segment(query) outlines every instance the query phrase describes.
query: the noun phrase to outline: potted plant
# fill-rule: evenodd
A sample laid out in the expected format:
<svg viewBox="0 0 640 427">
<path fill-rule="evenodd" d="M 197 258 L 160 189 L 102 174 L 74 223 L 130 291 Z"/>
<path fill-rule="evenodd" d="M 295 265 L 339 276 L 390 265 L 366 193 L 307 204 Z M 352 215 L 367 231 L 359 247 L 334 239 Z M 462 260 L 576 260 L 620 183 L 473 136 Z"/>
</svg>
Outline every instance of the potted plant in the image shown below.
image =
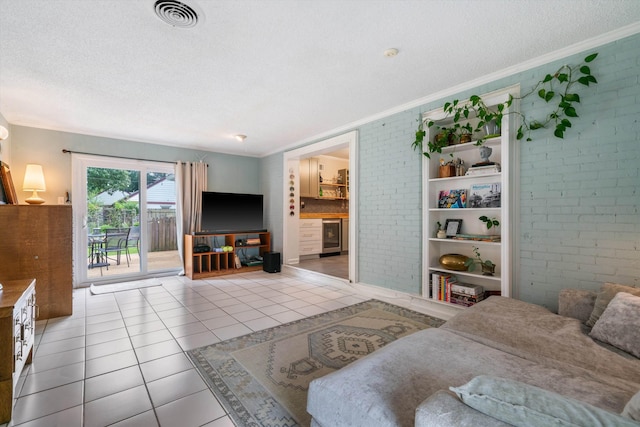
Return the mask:
<svg viewBox="0 0 640 427">
<path fill-rule="evenodd" d="M 465 261 L 464 265 L 468 268 L 468 271 L 473 271 L 476 264 L 479 264 L 481 267 L 483 275 L 492 276 L 494 275 L 495 271 L 496 264 L 489 260 L 482 260 L 478 247 L 474 246 L 473 249 L 476 258 L 469 258 Z"/>
<path fill-rule="evenodd" d="M 535 93 L 547 103 L 554 101 L 552 111 L 542 120 L 530 120 L 521 113 L 516 111 L 511 111 L 506 114 L 517 114 L 520 118 L 522 123 L 517 131 L 516 139 L 520 140 L 526 137 L 526 141 L 531 141 L 530 132 L 539 129 L 544 128 L 551 123 L 555 124 L 554 137 L 563 138 L 565 131 L 572 126 L 571 118 L 579 117 L 574 104 L 580 103 L 580 96 L 572 90 L 574 85 L 579 84 L 586 86 L 597 84 L 597 80 L 591 73 L 590 67 L 586 64 L 591 62 L 597 57 L 598 53 L 593 53 L 584 58 L 584 63 L 575 66 L 563 65 L 553 74 L 548 74 L 535 85 L 532 90 L 518 99 L 522 100 Z M 504 116 L 506 108 L 511 106 L 514 99 L 511 95 L 506 102 L 489 107 L 479 95 L 472 95 L 467 102 L 461 102 L 457 100 L 446 102 L 443 107 L 445 114 L 453 120 L 452 129 L 456 132 L 467 126 L 472 127 L 472 133 L 483 131 L 487 124 L 495 123 L 494 127 L 484 132 L 497 132 Z M 418 150 L 429 159 L 431 153 L 437 152 L 441 153 L 442 148 L 447 145 L 437 141 L 429 142 L 424 148 L 424 138 L 426 134 L 426 130 L 437 124 L 433 120 L 424 121 L 419 118 L 419 123 L 412 146 L 414 150 Z M 489 134 L 475 141 L 477 145 L 482 145 L 485 138 L 495 136 L 495 134 Z M 478 119 L 474 128 L 470 125 L 469 120 L 474 117 Z"/>
<path fill-rule="evenodd" d="M 488 230 L 489 230 L 493 227 L 497 228 L 500 224 L 499 220 L 498 220 L 494 217 L 490 218 L 484 215 L 479 217 L 480 221 L 484 222 Z"/>
<path fill-rule="evenodd" d="M 436 237 L 439 238 L 446 238 L 446 232 L 442 227 L 441 223 L 438 220 L 437 224 L 437 228 Z"/>
</svg>

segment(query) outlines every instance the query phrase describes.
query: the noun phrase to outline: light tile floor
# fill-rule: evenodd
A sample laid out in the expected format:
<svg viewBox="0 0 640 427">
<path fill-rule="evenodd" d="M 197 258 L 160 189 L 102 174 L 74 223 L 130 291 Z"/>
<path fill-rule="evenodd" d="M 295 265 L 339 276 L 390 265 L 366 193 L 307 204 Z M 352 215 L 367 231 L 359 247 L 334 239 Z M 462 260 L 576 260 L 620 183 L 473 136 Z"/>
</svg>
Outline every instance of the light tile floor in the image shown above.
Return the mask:
<svg viewBox="0 0 640 427">
<path fill-rule="evenodd" d="M 205 280 L 193 281 L 185 277 L 164 277 L 162 286 L 93 296 L 87 288 L 73 290 L 73 316 L 37 321 L 34 362 L 27 366 L 21 377 L 12 422 L 1 426 L 50 427 L 105 426 L 229 427 L 235 425 L 193 366 L 184 351 L 364 301 L 369 298 L 357 294 L 346 284 L 342 285 L 318 275 L 285 269 L 282 273 L 270 274 L 259 271 Z"/>
</svg>

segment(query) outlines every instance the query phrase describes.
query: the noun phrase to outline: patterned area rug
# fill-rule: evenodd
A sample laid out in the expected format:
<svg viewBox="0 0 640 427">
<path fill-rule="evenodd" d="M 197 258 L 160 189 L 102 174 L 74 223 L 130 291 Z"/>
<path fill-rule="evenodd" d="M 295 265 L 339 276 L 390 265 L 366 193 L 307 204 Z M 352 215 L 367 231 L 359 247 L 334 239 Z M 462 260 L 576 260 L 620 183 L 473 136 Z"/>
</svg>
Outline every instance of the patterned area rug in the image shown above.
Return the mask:
<svg viewBox="0 0 640 427">
<path fill-rule="evenodd" d="M 231 415 L 237 426 L 289 427 L 310 425 L 310 417 L 305 410 L 308 386 L 312 380 L 337 370 L 399 338 L 426 328 L 439 326 L 445 321 L 377 300 L 370 300 L 358 304 L 189 351 L 189 355 L 208 382 L 209 386 Z"/>
</svg>

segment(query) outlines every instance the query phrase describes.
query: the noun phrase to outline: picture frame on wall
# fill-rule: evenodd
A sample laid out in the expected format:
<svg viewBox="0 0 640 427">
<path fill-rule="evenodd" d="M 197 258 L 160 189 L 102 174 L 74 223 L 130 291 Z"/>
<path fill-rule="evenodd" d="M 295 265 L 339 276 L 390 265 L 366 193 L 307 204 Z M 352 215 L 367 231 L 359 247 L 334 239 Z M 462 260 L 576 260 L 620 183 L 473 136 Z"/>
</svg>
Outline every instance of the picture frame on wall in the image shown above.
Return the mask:
<svg viewBox="0 0 640 427">
<path fill-rule="evenodd" d="M 445 228 L 446 236 L 447 238 L 454 237 L 458 234 L 460 233 L 463 220 L 461 219 L 447 219 L 445 223 Z"/>
<path fill-rule="evenodd" d="M 0 185 L 2 192 L 0 195 L 0 201 L 4 204 L 12 204 L 17 205 L 18 203 L 17 195 L 13 183 L 9 166 L 5 162 L 0 161 Z"/>
</svg>

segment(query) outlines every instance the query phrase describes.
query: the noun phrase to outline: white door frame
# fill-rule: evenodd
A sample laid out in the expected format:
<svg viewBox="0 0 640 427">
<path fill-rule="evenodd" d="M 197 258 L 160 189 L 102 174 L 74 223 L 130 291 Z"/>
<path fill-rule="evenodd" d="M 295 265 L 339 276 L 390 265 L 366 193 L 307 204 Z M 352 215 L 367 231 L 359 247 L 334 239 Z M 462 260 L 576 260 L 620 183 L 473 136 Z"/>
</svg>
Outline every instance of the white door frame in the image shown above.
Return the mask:
<svg viewBox="0 0 640 427">
<path fill-rule="evenodd" d="M 147 194 L 146 176 L 148 172 L 154 172 L 175 173 L 175 165 L 157 162 L 72 153 L 72 195 L 74 248 L 73 246 L 75 287 L 82 287 L 92 283 L 104 283 L 116 281 L 120 281 L 124 278 L 141 278 L 148 274 L 147 268 L 146 245 L 140 245 L 141 250 L 140 259 L 140 270 L 126 276 L 110 276 L 88 279 L 86 258 L 86 243 L 88 239 L 87 216 L 87 168 L 92 167 L 116 169 L 136 170 L 140 172 L 139 206 L 141 219 L 147 217 L 147 210 L 146 206 Z M 142 242 L 148 242 L 147 227 L 140 227 L 141 237 Z"/>
<path fill-rule="evenodd" d="M 283 169 L 283 184 L 282 188 L 283 194 L 283 265 L 294 265 L 299 263 L 299 231 L 300 209 L 300 187 L 299 164 L 301 159 L 329 153 L 341 148 L 349 147 L 349 256 L 349 281 L 356 284 L 358 280 L 357 262 L 358 243 L 358 193 L 357 146 L 358 134 L 356 130 L 348 133 L 324 140 L 320 142 L 289 151 L 284 153 Z M 294 199 L 294 215 L 290 215 L 290 198 Z M 289 198 L 291 184 L 292 179 L 294 182 L 294 196 Z M 293 179 L 289 177 L 293 175 Z"/>
</svg>

